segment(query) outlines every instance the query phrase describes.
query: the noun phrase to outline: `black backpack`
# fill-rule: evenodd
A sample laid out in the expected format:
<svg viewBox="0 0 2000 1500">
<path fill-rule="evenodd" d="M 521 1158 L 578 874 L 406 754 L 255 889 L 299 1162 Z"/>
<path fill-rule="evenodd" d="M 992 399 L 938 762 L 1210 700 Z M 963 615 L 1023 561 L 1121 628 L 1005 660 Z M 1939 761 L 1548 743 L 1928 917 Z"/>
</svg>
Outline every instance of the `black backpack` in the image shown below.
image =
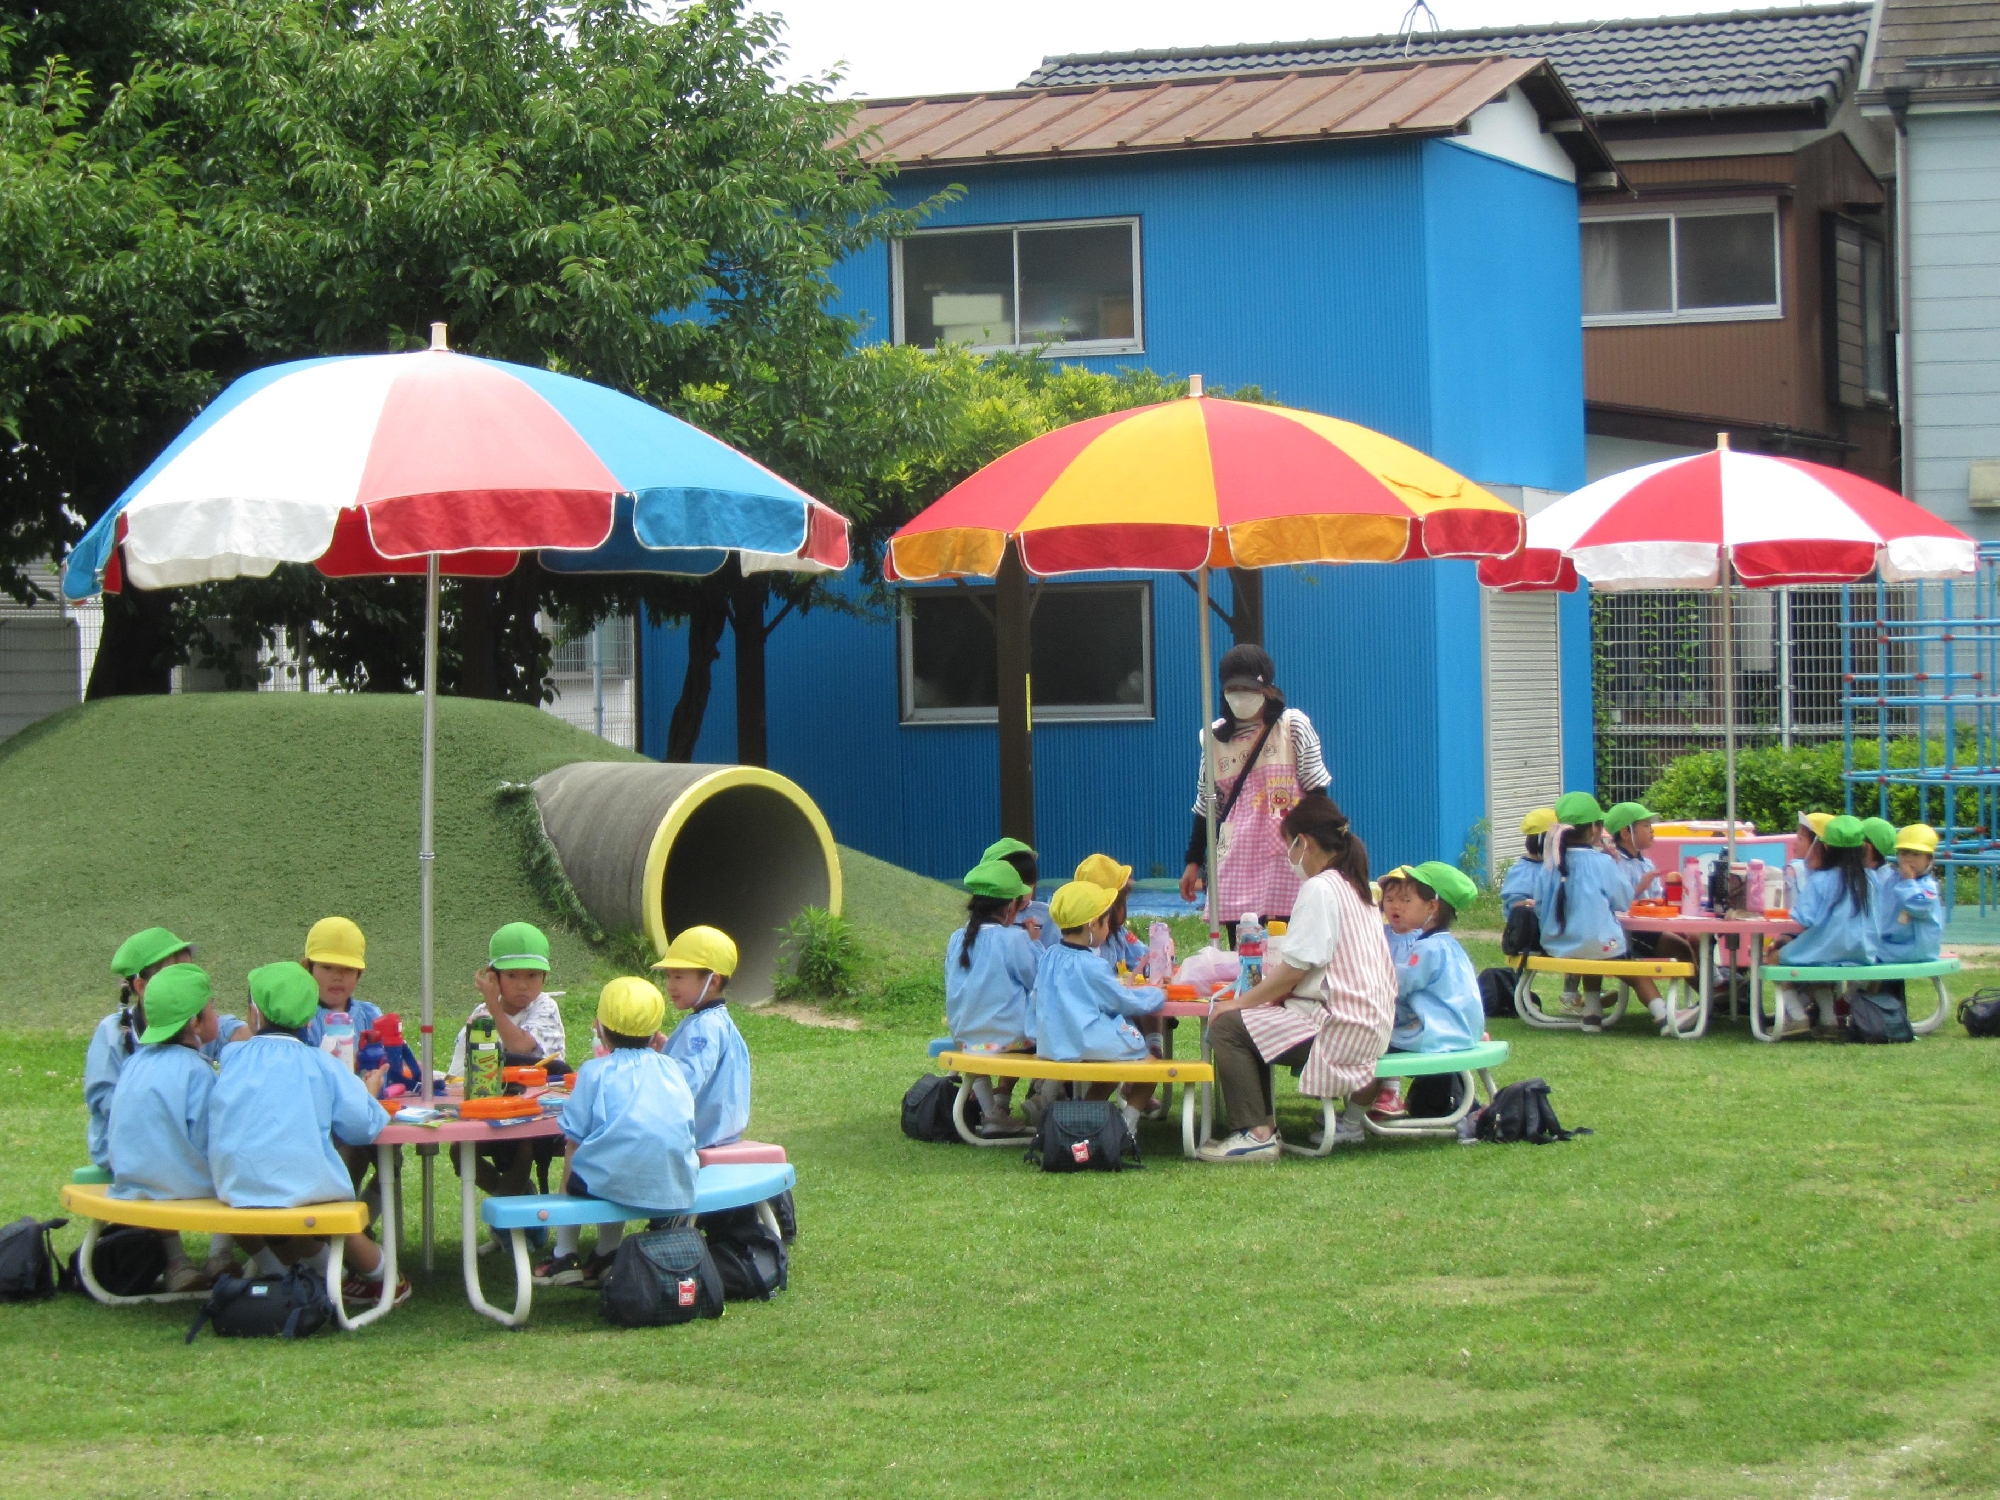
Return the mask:
<svg viewBox="0 0 2000 1500">
<path fill-rule="evenodd" d="M 1540 1145 L 1592 1134 L 1588 1128 L 1564 1129 L 1558 1120 L 1549 1101 L 1549 1087 L 1542 1078 L 1534 1078 L 1504 1086 L 1476 1116 L 1476 1136 L 1478 1140 L 1498 1143 L 1525 1142 Z"/>
<path fill-rule="evenodd" d="M 796 1238 L 797 1228 L 795 1201 L 792 1190 L 788 1189 L 769 1201 L 777 1220 L 781 1238 L 788 1244 Z"/>
<path fill-rule="evenodd" d="M 188 1331 L 185 1342 L 192 1344 L 205 1323 L 213 1326 L 218 1336 L 229 1338 L 274 1337 L 293 1339 L 308 1337 L 335 1321 L 335 1309 L 328 1295 L 324 1273 L 297 1264 L 278 1278 L 247 1278 L 226 1274 L 219 1277 Z"/>
<path fill-rule="evenodd" d="M 600 1308 L 608 1321 L 623 1327 L 657 1327 L 722 1316 L 725 1293 L 718 1267 L 701 1232 L 690 1224 L 627 1235 L 618 1248 L 611 1267 L 600 1283 Z"/>
<path fill-rule="evenodd" d="M 1539 919 L 1535 908 L 1523 902 L 1514 906 L 1507 916 L 1502 935 L 1502 951 L 1506 957 L 1523 957 L 1537 954 L 1541 951 Z"/>
<path fill-rule="evenodd" d="M 1477 980 L 1484 1013 L 1487 1017 L 1516 1017 L 1515 995 L 1518 979 L 1518 971 L 1503 967 L 1490 967 L 1479 972 Z"/>
<path fill-rule="evenodd" d="M 112 1229 L 99 1235 L 90 1261 L 97 1284 L 109 1295 L 120 1297 L 142 1296 L 154 1291 L 167 1269 L 167 1256 L 158 1231 L 130 1226 Z M 60 1282 L 62 1290 L 88 1294 L 80 1272 L 81 1247 L 73 1254 Z"/>
<path fill-rule="evenodd" d="M 56 1259 L 49 1238 L 53 1231 L 66 1226 L 69 1221 L 59 1218 L 43 1221 L 24 1217 L 0 1228 L 0 1303 L 42 1300 L 52 1295 L 57 1285 L 53 1269 Z"/>
<path fill-rule="evenodd" d="M 762 1221 L 754 1206 L 702 1216 L 701 1226 L 720 1278 L 725 1300 L 769 1300 L 788 1285 L 788 1255 L 784 1241 Z"/>
<path fill-rule="evenodd" d="M 1916 1039 L 1901 997 L 1884 991 L 1855 989 L 1849 993 L 1845 1033 L 1847 1040 L 1867 1044 L 1908 1043 Z"/>
<path fill-rule="evenodd" d="M 2000 990 L 1982 989 L 1960 1002 L 1957 1011 L 1957 1019 L 1968 1035 L 1976 1037 L 2000 1036 Z"/>
<path fill-rule="evenodd" d="M 1058 1100 L 1050 1105 L 1024 1158 L 1047 1172 L 1118 1171 L 1143 1167 L 1138 1150 L 1121 1113 L 1108 1101 Z"/>
<path fill-rule="evenodd" d="M 904 1134 L 915 1140 L 930 1142 L 960 1142 L 961 1138 L 954 1124 L 953 1114 L 960 1081 L 955 1075 L 926 1074 L 907 1091 L 903 1099 L 901 1120 Z"/>
</svg>

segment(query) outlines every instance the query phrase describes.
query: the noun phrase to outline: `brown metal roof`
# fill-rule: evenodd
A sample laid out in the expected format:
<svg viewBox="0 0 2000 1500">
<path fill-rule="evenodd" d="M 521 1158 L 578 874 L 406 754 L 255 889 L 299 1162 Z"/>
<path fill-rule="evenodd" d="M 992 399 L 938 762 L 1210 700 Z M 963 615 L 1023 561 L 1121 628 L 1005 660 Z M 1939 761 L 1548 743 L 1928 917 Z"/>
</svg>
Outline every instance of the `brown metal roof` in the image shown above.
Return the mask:
<svg viewBox="0 0 2000 1500">
<path fill-rule="evenodd" d="M 1886 0 L 1881 12 L 1871 74 L 1866 86 L 1871 103 L 1891 90 L 1909 92 L 1924 101 L 1951 100 L 1987 101 L 2000 96 L 2000 7 L 1991 0 Z"/>
<path fill-rule="evenodd" d="M 844 139 L 872 136 L 864 155 L 908 168 L 1039 158 L 1063 158 L 1370 137 L 1450 134 L 1465 128 L 1472 114 L 1518 84 L 1577 164 L 1580 176 L 1615 171 L 1611 159 L 1548 64 L 1534 58 L 1453 58 L 1403 64 L 1310 69 L 1183 80 L 864 101 Z"/>
</svg>

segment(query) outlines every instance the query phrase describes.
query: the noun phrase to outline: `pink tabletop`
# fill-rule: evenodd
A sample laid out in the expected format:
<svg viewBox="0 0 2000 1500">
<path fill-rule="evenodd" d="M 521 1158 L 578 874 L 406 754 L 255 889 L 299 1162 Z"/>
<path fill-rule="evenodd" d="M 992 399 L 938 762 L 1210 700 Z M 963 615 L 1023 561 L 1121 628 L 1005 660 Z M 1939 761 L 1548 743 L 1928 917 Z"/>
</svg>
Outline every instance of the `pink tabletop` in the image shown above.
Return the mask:
<svg viewBox="0 0 2000 1500">
<path fill-rule="evenodd" d="M 456 1143 L 471 1140 L 499 1144 L 511 1138 L 541 1138 L 560 1134 L 560 1123 L 554 1115 L 508 1123 L 499 1129 L 485 1120 L 468 1121 L 450 1118 L 431 1125 L 400 1125 L 393 1120 L 376 1138 L 376 1143 L 386 1145 L 417 1145 L 444 1142 Z"/>
<path fill-rule="evenodd" d="M 1803 927 L 1788 918 L 1771 919 L 1702 917 L 1637 917 L 1620 915 L 1621 926 L 1630 931 L 1661 933 L 1787 936 L 1801 932 Z"/>
<path fill-rule="evenodd" d="M 1210 1003 L 1205 1001 L 1166 1001 L 1156 1014 L 1169 1017 L 1186 1018 L 1207 1018 L 1210 1013 Z"/>
</svg>

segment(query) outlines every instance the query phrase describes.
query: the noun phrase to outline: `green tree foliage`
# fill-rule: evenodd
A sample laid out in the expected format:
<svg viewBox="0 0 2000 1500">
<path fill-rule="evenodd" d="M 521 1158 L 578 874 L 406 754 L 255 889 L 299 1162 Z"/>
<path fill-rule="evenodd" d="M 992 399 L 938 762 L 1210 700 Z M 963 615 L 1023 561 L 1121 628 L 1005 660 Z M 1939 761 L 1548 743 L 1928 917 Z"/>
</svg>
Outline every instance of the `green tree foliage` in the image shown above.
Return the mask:
<svg viewBox="0 0 2000 1500">
<path fill-rule="evenodd" d="M 1740 750 L 1737 756 L 1737 805 L 1739 818 L 1753 822 L 1760 831 L 1790 833 L 1801 813 L 1813 811 L 1843 812 L 1847 805 L 1842 742 L 1833 740 L 1786 750 L 1776 746 Z M 1720 751 L 1704 751 L 1674 759 L 1644 794 L 1642 801 L 1664 818 L 1720 819 L 1726 814 L 1725 758 Z M 1890 785 L 1887 818 L 1901 827 L 1918 822 L 1942 823 L 1946 817 L 1943 794 L 1933 787 L 1923 799 L 1914 786 Z M 1914 768 L 1919 762 L 1919 744 L 1913 737 L 1890 740 L 1888 762 L 1891 770 Z M 1872 773 L 1881 763 L 1879 742 L 1859 738 L 1853 747 L 1856 772 Z M 1856 816 L 1872 816 L 1878 808 L 1878 786 L 1865 780 L 1854 787 Z M 1934 768 L 1944 763 L 1944 740 L 1933 736 L 1923 747 L 1924 764 Z M 1976 820 L 1971 789 L 1955 793 L 1963 799 L 1958 812 L 1969 823 Z M 1971 763 L 1965 750 L 1958 757 L 1960 765 Z"/>
</svg>

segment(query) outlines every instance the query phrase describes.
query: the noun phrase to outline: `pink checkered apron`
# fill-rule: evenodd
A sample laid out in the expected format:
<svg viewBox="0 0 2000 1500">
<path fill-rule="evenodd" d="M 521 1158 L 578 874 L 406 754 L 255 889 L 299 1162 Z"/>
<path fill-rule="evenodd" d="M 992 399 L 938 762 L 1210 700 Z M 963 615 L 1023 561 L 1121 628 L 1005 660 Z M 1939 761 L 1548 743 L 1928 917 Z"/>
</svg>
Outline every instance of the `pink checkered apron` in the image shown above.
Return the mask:
<svg viewBox="0 0 2000 1500">
<path fill-rule="evenodd" d="M 1340 931 L 1326 969 L 1322 1004 L 1313 1008 L 1295 997 L 1282 1006 L 1256 1006 L 1241 1012 L 1246 1029 L 1268 1063 L 1305 1040 L 1314 1044 L 1299 1078 L 1300 1093 L 1319 1098 L 1343 1098 L 1374 1079 L 1374 1063 L 1387 1051 L 1394 1020 L 1397 983 L 1382 921 L 1345 878 L 1329 869 L 1312 878 L 1329 884 L 1340 914 Z"/>
<path fill-rule="evenodd" d="M 1300 800 L 1290 725 L 1281 721 L 1270 733 L 1254 767 L 1244 768 L 1262 727 L 1258 725 L 1245 726 L 1226 744 L 1216 746 L 1217 809 L 1226 803 L 1239 778 L 1249 777 L 1228 818 L 1217 834 L 1216 921 L 1237 921 L 1244 913 L 1255 913 L 1265 920 L 1290 914 L 1300 883 L 1290 867 L 1279 825 Z"/>
</svg>

